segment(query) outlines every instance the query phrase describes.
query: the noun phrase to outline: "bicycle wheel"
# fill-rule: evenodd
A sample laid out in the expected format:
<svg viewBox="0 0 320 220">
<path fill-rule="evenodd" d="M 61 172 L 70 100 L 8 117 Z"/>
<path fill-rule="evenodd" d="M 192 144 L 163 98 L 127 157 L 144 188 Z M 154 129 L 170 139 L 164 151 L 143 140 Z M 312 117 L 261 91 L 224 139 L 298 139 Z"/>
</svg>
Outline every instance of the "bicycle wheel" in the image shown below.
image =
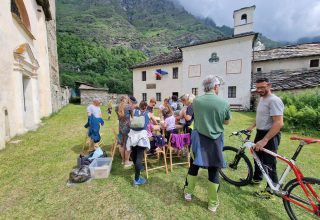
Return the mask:
<svg viewBox="0 0 320 220">
<path fill-rule="evenodd" d="M 309 211 L 303 208 L 296 204 L 285 199 L 283 199 L 284 206 L 291 220 L 310 219 L 315 219 L 317 215 L 319 220 L 320 218 L 320 201 L 316 201 L 318 200 L 311 194 L 310 190 L 308 190 L 309 193 L 311 198 L 315 203 L 318 207 L 318 213 L 316 214 Z M 299 183 L 297 179 L 292 179 L 294 180 L 289 181 L 284 188 L 284 191 L 287 191 L 287 196 L 291 199 L 300 203 L 311 209 L 313 209 L 310 202 L 304 192 Z M 308 189 L 309 185 L 315 192 L 318 196 L 319 199 L 320 195 L 320 179 L 305 177 L 304 179 L 303 177 L 303 182 Z"/>
<path fill-rule="evenodd" d="M 247 156 L 243 153 L 238 153 L 239 149 L 230 146 L 226 146 L 223 148 L 224 158 L 226 161 L 226 168 L 222 169 L 219 170 L 220 175 L 224 178 L 223 179 L 230 183 L 236 186 L 243 186 L 247 185 L 251 182 L 253 174 L 253 170 L 252 165 L 250 161 Z"/>
</svg>

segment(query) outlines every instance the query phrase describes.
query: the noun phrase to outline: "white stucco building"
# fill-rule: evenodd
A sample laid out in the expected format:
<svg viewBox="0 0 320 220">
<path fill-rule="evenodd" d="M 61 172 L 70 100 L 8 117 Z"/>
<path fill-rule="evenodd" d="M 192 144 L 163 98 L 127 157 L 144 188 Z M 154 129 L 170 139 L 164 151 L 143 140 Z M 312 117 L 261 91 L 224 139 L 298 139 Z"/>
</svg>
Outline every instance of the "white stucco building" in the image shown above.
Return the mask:
<svg viewBox="0 0 320 220">
<path fill-rule="evenodd" d="M 159 102 L 166 98 L 173 95 L 193 94 L 198 95 L 203 94 L 202 81 L 206 76 L 211 74 L 219 77 L 223 83 L 222 84 L 219 95 L 228 100 L 231 105 L 236 106 L 246 109 L 250 108 L 251 85 L 253 48 L 253 44 L 257 36 L 253 31 L 253 14 L 256 6 L 251 6 L 234 11 L 234 36 L 214 40 L 195 44 L 178 48 L 172 54 L 155 57 L 146 62 L 133 66 L 133 92 L 135 97 L 139 100 L 147 100 L 154 96 Z M 157 69 L 165 70 L 169 73 L 162 76 L 161 80 L 157 80 L 155 73 Z"/>
<path fill-rule="evenodd" d="M 18 134 L 37 128 L 42 117 L 48 116 L 53 112 L 52 99 L 50 67 L 50 61 L 49 56 L 52 50 L 56 52 L 56 45 L 55 41 L 49 48 L 48 35 L 48 24 L 54 15 L 55 11 L 51 11 L 50 4 L 54 6 L 55 1 L 43 0 L 2 0 L 0 10 L 0 46 L 1 50 L 0 69 L 0 149 L 4 148 L 5 141 Z M 55 65 L 57 69 L 57 61 Z"/>
<path fill-rule="evenodd" d="M 177 95 L 180 96 L 184 91 L 182 78 L 184 77 L 181 72 L 182 66 L 182 56 L 181 51 L 177 50 L 166 56 L 161 55 L 154 58 L 145 63 L 140 64 L 136 66 L 133 70 L 133 92 L 135 97 L 139 100 L 148 100 L 152 97 L 156 98 L 158 102 L 164 101 L 163 99 L 173 95 Z M 155 73 L 157 69 L 162 69 L 168 72 L 168 74 L 162 76 L 161 81 L 156 77 Z M 158 106 L 161 103 L 157 103 Z"/>
</svg>

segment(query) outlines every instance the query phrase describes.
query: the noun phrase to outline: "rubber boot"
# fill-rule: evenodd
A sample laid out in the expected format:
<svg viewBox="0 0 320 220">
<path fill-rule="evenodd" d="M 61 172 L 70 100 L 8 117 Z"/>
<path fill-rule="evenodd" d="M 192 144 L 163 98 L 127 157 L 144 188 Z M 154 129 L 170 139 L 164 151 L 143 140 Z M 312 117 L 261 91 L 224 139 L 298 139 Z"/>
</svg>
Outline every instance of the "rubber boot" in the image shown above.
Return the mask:
<svg viewBox="0 0 320 220">
<path fill-rule="evenodd" d="M 186 201 L 191 202 L 192 200 L 192 195 L 194 191 L 197 180 L 197 176 L 193 176 L 188 174 L 186 179 L 186 183 L 184 189 L 184 197 Z"/>
<path fill-rule="evenodd" d="M 186 186 L 185 184 L 184 192 L 187 193 L 193 194 L 197 180 L 197 176 L 193 176 L 188 174 L 187 177 Z"/>
<path fill-rule="evenodd" d="M 213 212 L 216 212 L 216 210 L 219 204 L 218 200 L 218 196 L 217 192 L 219 187 L 219 184 L 214 183 L 210 181 L 209 180 L 208 187 L 208 209 Z"/>
</svg>

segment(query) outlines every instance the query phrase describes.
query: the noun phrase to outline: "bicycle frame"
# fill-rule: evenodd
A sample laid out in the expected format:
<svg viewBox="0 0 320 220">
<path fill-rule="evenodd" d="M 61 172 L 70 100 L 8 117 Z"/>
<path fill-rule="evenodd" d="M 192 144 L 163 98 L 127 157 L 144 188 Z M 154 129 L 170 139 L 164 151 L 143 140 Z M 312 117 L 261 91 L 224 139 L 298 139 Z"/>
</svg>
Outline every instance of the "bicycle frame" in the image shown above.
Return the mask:
<svg viewBox="0 0 320 220">
<path fill-rule="evenodd" d="M 287 159 L 287 158 L 282 156 L 267 149 L 262 149 L 262 151 L 275 157 L 288 164 L 287 168 L 285 170 L 281 176 L 278 183 L 274 183 L 263 167 L 263 166 L 253 147 L 255 144 L 251 142 L 246 142 L 244 145 L 245 147 L 250 149 L 250 153 L 254 156 L 253 157 L 266 180 L 271 190 L 274 194 L 283 198 L 313 213 L 317 212 L 319 208 L 310 197 L 310 192 L 318 201 L 320 204 L 320 198 L 312 188 L 312 187 L 303 183 L 303 175 L 296 165 L 295 163 L 295 159 L 298 155 L 301 149 L 304 144 L 301 142 L 297 151 L 291 160 Z M 300 185 L 312 206 L 313 210 L 303 204 L 304 202 L 299 199 L 295 200 L 287 196 L 286 192 L 282 191 L 281 188 L 286 178 L 292 169 Z"/>
</svg>

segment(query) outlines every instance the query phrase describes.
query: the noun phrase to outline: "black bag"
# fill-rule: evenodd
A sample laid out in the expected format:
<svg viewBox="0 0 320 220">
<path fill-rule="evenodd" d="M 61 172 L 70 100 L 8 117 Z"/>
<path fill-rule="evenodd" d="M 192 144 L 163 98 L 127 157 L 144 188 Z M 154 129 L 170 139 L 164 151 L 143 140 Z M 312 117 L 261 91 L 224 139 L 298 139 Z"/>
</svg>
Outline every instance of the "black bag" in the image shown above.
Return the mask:
<svg viewBox="0 0 320 220">
<path fill-rule="evenodd" d="M 91 176 L 89 166 L 85 165 L 83 165 L 79 167 L 81 168 L 76 168 L 71 171 L 69 175 L 69 181 L 73 183 L 80 183 L 85 182 L 91 178 Z"/>
<path fill-rule="evenodd" d="M 81 154 L 79 156 L 77 159 L 77 167 L 80 167 L 82 165 L 90 165 L 91 162 L 93 162 L 88 159 L 88 158 L 92 157 L 92 156 L 94 152 L 95 151 L 91 151 L 87 156 L 85 156 Z M 107 154 L 105 150 L 101 150 L 103 151 L 103 155 L 102 155 L 98 158 L 103 158 L 107 157 Z"/>
</svg>

